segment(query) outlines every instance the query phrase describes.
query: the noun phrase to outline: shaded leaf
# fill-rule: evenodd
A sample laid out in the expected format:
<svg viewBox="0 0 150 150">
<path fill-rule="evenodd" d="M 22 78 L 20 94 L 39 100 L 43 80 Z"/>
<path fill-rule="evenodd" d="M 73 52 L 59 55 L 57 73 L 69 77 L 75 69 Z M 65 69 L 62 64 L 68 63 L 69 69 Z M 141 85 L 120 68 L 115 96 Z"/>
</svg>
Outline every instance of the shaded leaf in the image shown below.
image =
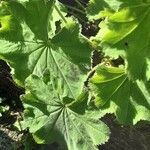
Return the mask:
<svg viewBox="0 0 150 150">
<path fill-rule="evenodd" d="M 95 102 L 96 106 L 106 113 L 115 113 L 120 123 L 132 124 L 136 124 L 138 121 L 142 120 L 146 120 L 150 121 L 150 91 L 147 85 L 149 85 L 149 82 L 144 83 L 144 82 L 138 80 L 134 82 L 130 81 L 125 72 L 124 69 L 112 67 L 109 67 L 99 66 L 96 71 L 95 75 L 92 78 L 90 82 L 91 82 L 91 88 L 94 93 L 95 97 Z"/>
</svg>

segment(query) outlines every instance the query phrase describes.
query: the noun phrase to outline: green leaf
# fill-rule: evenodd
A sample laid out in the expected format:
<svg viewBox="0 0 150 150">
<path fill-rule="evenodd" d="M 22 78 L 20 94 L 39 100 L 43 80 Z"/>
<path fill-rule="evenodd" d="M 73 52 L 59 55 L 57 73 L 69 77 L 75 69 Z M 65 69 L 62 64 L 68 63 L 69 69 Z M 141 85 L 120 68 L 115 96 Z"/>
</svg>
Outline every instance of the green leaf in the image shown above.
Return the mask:
<svg viewBox="0 0 150 150">
<path fill-rule="evenodd" d="M 63 25 L 61 29 L 58 33 L 54 35 L 55 31 L 51 31 L 54 27 L 55 21 L 58 19 L 53 19 L 53 11 L 56 15 L 56 11 L 54 12 L 55 7 L 53 6 L 55 5 L 54 1 L 49 1 L 39 0 L 35 1 L 31 0 L 24 3 L 19 3 L 24 9 L 24 20 L 22 21 L 19 20 L 22 27 L 23 32 L 22 33 L 24 40 L 22 41 L 11 42 L 6 40 L 0 40 L 0 54 L 2 58 L 6 60 L 14 70 L 14 77 L 18 83 L 23 84 L 25 80 L 30 74 L 34 74 L 40 77 L 43 77 L 43 75 L 47 74 L 47 81 L 52 81 L 54 85 L 58 92 L 63 93 L 63 97 L 67 96 L 74 99 L 79 95 L 81 91 L 87 76 L 87 72 L 90 68 L 90 61 L 91 49 L 89 44 L 85 38 L 80 35 L 80 27 L 77 21 L 69 18 L 65 26 Z M 10 2 L 11 11 L 14 12 L 15 4 Z M 17 4 L 17 8 L 15 11 L 19 9 Z"/>
<path fill-rule="evenodd" d="M 20 24 L 19 23 L 18 19 L 12 14 L 11 9 L 8 2 L 2 1 L 0 4 L 0 38 L 6 40 L 10 41 L 14 41 L 14 42 L 18 40 L 22 41 L 23 39 L 22 32 L 22 28 Z"/>
<path fill-rule="evenodd" d="M 94 92 L 95 98 L 95 102 L 96 106 L 107 113 L 115 113 L 120 123 L 131 124 L 135 124 L 139 121 L 142 120 L 146 120 L 150 121 L 150 92 L 149 88 L 150 83 L 148 82 L 144 83 L 144 82 L 138 80 L 134 82 L 130 81 L 125 72 L 124 69 L 120 68 L 110 67 L 98 66 L 96 72 L 90 81 L 91 90 Z"/>
<path fill-rule="evenodd" d="M 132 2 L 128 0 L 123 2 L 119 10 L 116 10 L 113 14 L 113 12 L 109 13 L 105 13 L 105 20 L 100 23 L 100 30 L 96 37 L 92 39 L 94 40 L 103 47 L 103 51 L 104 51 L 106 55 L 108 55 L 112 57 L 117 57 L 121 55 L 126 58 L 128 64 L 128 68 L 127 68 L 130 75 L 130 78 L 135 79 L 150 79 L 149 69 L 150 67 L 150 63 L 149 59 L 150 59 L 149 49 L 150 39 L 149 32 L 146 32 L 149 30 L 150 22 L 150 1 L 148 0 L 147 1 L 137 0 L 132 1 Z M 115 3 L 115 0 L 111 1 Z M 120 0 L 116 1 L 120 2 Z"/>
<path fill-rule="evenodd" d="M 1 106 L 3 100 L 4 99 L 0 97 L 0 117 L 2 117 L 2 113 L 3 113 L 9 110 L 9 106 Z"/>
<path fill-rule="evenodd" d="M 101 18 L 110 14 L 110 12 L 118 11 L 119 10 L 124 7 L 129 7 L 127 6 L 134 7 L 135 5 L 139 5 L 143 4 L 148 3 L 150 2 L 149 0 L 125 0 L 127 1 L 123 0 L 99 0 L 101 1 L 97 0 L 89 0 L 88 6 L 86 10 L 87 10 L 87 17 L 91 20 L 96 20 Z"/>
<path fill-rule="evenodd" d="M 2 113 L 3 113 L 9 110 L 9 106 L 5 106 L 4 108 L 4 106 L 0 106 L 0 117 L 2 117 Z"/>
<path fill-rule="evenodd" d="M 109 134 L 109 130 L 107 126 L 102 122 L 98 119 L 94 119 L 96 116 L 89 115 L 87 110 L 85 113 L 85 107 L 80 106 L 87 104 L 88 97 L 83 94 L 75 100 L 67 98 L 63 98 L 61 94 L 56 92 L 58 91 L 52 92 L 55 90 L 52 82 L 47 85 L 39 78 L 36 76 L 32 76 L 27 79 L 26 87 L 27 93 L 22 98 L 24 102 L 25 111 L 24 116 L 24 120 L 22 124 L 23 129 L 28 127 L 34 138 L 38 143 L 50 143 L 56 141 L 65 149 L 72 150 L 95 150 L 97 149 L 96 145 L 104 143 L 108 140 Z M 74 103 L 77 106 L 73 107 Z M 81 111 L 82 109 L 82 113 L 80 113 Z M 78 106 L 80 109 L 79 111 Z"/>
<path fill-rule="evenodd" d="M 122 3 L 121 1 L 115 0 L 100 0 L 102 1 L 98 0 L 90 0 L 88 4 L 88 6 L 86 10 L 87 12 L 87 16 L 90 20 L 94 20 L 92 19 L 96 20 L 101 18 L 104 14 L 103 10 L 105 9 L 109 9 L 108 8 L 112 10 L 110 11 L 114 10 L 118 10 L 120 7 Z"/>
</svg>

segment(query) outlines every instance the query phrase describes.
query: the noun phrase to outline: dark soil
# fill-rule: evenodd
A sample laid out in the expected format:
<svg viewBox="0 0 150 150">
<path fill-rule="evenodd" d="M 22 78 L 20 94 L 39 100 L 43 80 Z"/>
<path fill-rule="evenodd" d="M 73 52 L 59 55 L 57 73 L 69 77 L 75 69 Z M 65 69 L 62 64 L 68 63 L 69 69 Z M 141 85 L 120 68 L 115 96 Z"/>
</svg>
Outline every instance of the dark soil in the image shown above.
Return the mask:
<svg viewBox="0 0 150 150">
<path fill-rule="evenodd" d="M 0 61 L 0 97 L 3 98 L 3 103 L 0 105 L 6 105 L 6 104 L 10 106 L 10 108 L 14 109 L 17 108 L 15 109 L 19 108 L 21 109 L 23 108 L 22 103 L 19 97 L 20 95 L 24 93 L 24 89 L 16 85 L 12 78 L 11 73 L 10 75 L 10 71 L 11 71 L 9 67 L 6 63 L 5 61 L 1 60 Z"/>
<path fill-rule="evenodd" d="M 134 126 L 123 126 L 119 124 L 118 123 L 116 119 L 113 115 L 107 115 L 101 120 L 103 121 L 107 124 L 111 131 L 111 135 L 109 140 L 108 143 L 105 144 L 100 146 L 100 150 L 150 150 L 150 124 L 145 122 L 139 123 L 138 125 Z"/>
</svg>

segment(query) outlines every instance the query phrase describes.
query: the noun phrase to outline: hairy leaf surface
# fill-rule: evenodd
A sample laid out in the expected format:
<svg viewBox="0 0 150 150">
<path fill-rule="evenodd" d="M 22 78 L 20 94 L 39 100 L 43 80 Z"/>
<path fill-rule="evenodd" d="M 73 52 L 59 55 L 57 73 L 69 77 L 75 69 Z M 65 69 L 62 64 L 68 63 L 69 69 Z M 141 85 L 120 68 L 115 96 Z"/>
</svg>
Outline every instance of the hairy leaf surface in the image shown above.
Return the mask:
<svg viewBox="0 0 150 150">
<path fill-rule="evenodd" d="M 149 82 L 144 83 L 144 82 L 138 80 L 134 82 L 129 80 L 126 73 L 125 73 L 124 69 L 112 67 L 109 67 L 99 66 L 96 71 L 90 82 L 91 82 L 91 88 L 95 95 L 95 100 L 97 107 L 98 107 L 108 113 L 110 113 L 114 112 L 121 123 L 134 124 L 141 120 L 146 120 L 150 121 L 150 97 Z"/>
<path fill-rule="evenodd" d="M 109 136 L 109 130 L 107 126 L 93 115 L 89 115 L 84 106 L 87 103 L 88 95 L 83 93 L 75 100 L 67 98 L 63 98 L 61 94 L 56 91 L 52 92 L 55 90 L 53 83 L 51 82 L 47 85 L 40 79 L 36 76 L 32 76 L 27 79 L 26 88 L 28 92 L 21 98 L 23 99 L 25 108 L 24 121 L 22 122 L 23 128 L 29 127 L 30 132 L 33 133 L 34 139 L 39 143 L 45 143 L 57 141 L 63 146 L 63 149 L 74 150 L 82 150 L 80 149 L 89 150 L 95 150 L 97 149 L 96 145 L 101 144 L 107 141 Z"/>
<path fill-rule="evenodd" d="M 22 9 L 23 12 L 21 14 L 22 18 L 19 21 L 22 28 L 22 32 L 23 40 L 22 39 L 14 41 L 1 38 L 0 41 L 0 54 L 4 59 L 8 61 L 11 67 L 14 68 L 15 77 L 19 82 L 23 84 L 25 79 L 31 74 L 35 74 L 42 78 L 45 73 L 47 76 L 47 81 L 53 81 L 56 89 L 65 96 L 75 99 L 77 95 L 81 92 L 84 82 L 86 79 L 86 74 L 88 70 L 90 65 L 90 61 L 91 49 L 86 39 L 80 36 L 80 28 L 79 23 L 69 17 L 66 24 L 62 26 L 61 30 L 56 34 L 52 33 L 53 27 L 55 23 L 56 19 L 51 19 L 54 17 L 53 12 L 55 8 L 55 1 L 36 0 L 38 1 L 30 0 L 23 3 L 11 2 L 9 4 L 11 14 L 14 18 L 17 17 L 16 11 Z M 56 9 L 54 13 L 56 15 Z M 15 37 L 16 35 L 12 35 Z"/>
</svg>

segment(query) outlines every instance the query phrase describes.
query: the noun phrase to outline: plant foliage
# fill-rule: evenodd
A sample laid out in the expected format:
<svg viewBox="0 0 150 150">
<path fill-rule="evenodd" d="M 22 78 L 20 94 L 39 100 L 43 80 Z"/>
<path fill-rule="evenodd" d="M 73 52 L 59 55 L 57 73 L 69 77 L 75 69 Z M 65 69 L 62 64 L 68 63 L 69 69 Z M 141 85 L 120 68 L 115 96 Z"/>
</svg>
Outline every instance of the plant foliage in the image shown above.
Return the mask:
<svg viewBox="0 0 150 150">
<path fill-rule="evenodd" d="M 131 81 L 128 77 L 124 69 L 120 68 L 102 66 L 98 66 L 96 72 L 92 78 L 90 82 L 91 82 L 91 87 L 95 94 L 96 99 L 95 99 L 97 107 L 101 108 L 101 109 L 106 111 L 107 113 L 111 112 L 110 113 L 114 112 L 118 118 L 119 122 L 129 124 L 135 124 L 142 119 L 143 120 L 149 120 L 150 122 L 150 114 L 149 116 L 150 110 L 150 103 L 149 99 L 150 95 L 149 86 L 149 82 L 146 83 L 146 84 L 142 81 L 136 80 L 138 81 Z"/>
<path fill-rule="evenodd" d="M 17 83 L 25 88 L 26 92 L 21 98 L 25 109 L 23 119 L 21 123 L 23 129 L 29 129 L 37 143 L 50 143 L 57 141 L 64 150 L 96 150 L 98 144 L 104 144 L 109 138 L 109 129 L 99 118 L 103 116 L 107 113 L 114 113 L 121 124 L 135 124 L 141 120 L 145 120 L 150 121 L 150 59 L 149 55 L 150 39 L 149 33 L 150 19 L 150 1 L 148 0 L 90 0 L 86 11 L 87 17 L 91 20 L 97 20 L 102 19 L 99 25 L 100 29 L 96 36 L 89 40 L 81 34 L 81 26 L 75 17 L 65 17 L 66 13 L 62 7 L 64 7 L 56 0 L 2 0 L 0 3 L 0 57 L 6 61 L 12 69 L 13 78 Z M 91 70 L 91 60 L 92 50 L 96 47 L 103 50 L 105 55 L 111 58 L 116 58 L 120 56 L 124 59 L 125 65 L 117 67 L 108 66 L 100 64 Z M 91 103 L 94 97 L 94 108 Z"/>
</svg>

